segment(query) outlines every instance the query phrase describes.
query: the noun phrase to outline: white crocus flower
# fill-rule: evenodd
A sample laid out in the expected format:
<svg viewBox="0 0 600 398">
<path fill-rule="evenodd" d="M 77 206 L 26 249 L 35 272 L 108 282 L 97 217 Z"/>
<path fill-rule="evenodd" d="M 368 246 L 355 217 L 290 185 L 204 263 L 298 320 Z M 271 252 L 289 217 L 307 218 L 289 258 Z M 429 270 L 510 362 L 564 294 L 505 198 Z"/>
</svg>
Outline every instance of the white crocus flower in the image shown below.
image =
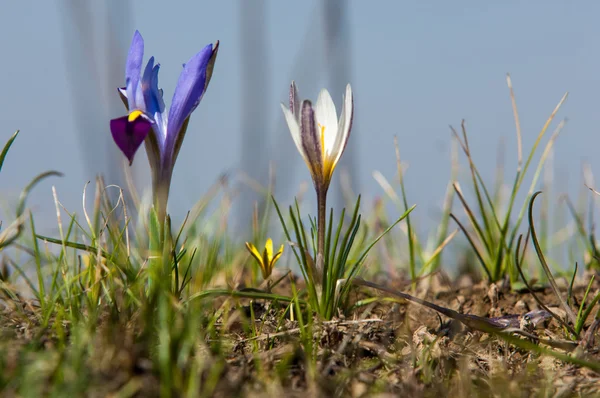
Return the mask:
<svg viewBox="0 0 600 398">
<path fill-rule="evenodd" d="M 334 170 L 346 146 L 351 131 L 353 116 L 353 98 L 350 84 L 347 85 L 342 107 L 341 115 L 338 123 L 335 105 L 328 91 L 324 89 L 320 92 L 314 109 L 310 100 L 299 101 L 296 83 L 292 82 L 290 90 L 290 109 L 281 104 L 289 129 L 296 145 L 310 170 L 317 192 L 323 194 L 327 191 Z"/>
</svg>

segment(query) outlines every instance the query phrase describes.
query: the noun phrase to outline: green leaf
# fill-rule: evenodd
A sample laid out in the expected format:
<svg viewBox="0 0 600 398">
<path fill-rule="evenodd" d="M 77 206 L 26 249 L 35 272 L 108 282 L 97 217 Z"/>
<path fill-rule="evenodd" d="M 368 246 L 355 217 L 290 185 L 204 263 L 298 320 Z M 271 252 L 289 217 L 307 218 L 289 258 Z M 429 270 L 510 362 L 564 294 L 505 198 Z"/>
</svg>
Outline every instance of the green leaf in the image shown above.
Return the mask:
<svg viewBox="0 0 600 398">
<path fill-rule="evenodd" d="M 19 133 L 19 130 L 17 130 L 6 143 L 1 153 L 0 154 L 0 170 L 1 172 L 2 168 L 4 161 L 11 146 Z"/>
<path fill-rule="evenodd" d="M 25 219 L 24 215 L 26 199 L 34 186 L 44 179 L 51 176 L 62 176 L 61 173 L 54 171 L 47 171 L 49 172 L 42 173 L 35 177 L 25 188 L 21 193 L 17 207 L 16 216 L 16 220 L 10 224 L 0 237 L 0 249 L 9 245 L 20 237 L 24 227 Z M 8 236 L 8 231 L 15 230 L 12 236 Z M 4 151 L 2 155 L 5 155 Z"/>
</svg>

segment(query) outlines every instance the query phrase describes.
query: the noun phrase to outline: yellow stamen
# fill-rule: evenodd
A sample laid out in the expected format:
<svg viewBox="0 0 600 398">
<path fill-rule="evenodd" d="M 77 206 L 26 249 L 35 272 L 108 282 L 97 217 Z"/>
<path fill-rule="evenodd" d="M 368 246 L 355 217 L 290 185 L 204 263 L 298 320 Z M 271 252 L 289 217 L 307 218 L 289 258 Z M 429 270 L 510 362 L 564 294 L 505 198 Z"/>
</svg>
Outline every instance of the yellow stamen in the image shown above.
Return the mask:
<svg viewBox="0 0 600 398">
<path fill-rule="evenodd" d="M 143 114 L 143 112 L 139 110 L 133 110 L 135 111 L 131 111 L 128 116 L 128 120 L 129 122 L 133 122 Z"/>
</svg>

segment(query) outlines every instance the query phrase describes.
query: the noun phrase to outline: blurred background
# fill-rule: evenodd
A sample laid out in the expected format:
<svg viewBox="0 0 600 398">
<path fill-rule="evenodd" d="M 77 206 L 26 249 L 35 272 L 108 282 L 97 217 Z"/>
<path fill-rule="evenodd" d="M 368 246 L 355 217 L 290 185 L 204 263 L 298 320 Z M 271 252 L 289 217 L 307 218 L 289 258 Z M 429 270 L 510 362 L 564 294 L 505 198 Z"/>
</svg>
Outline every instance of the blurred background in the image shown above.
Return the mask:
<svg viewBox="0 0 600 398">
<path fill-rule="evenodd" d="M 371 175 L 376 169 L 391 181 L 397 181 L 393 139 L 397 135 L 402 159 L 408 167 L 405 178 L 409 203 L 419 205 L 413 214 L 422 232 L 435 227 L 450 176 L 452 139 L 449 124 L 458 128 L 465 118 L 473 155 L 485 178 L 493 182 L 499 145 L 504 145 L 507 180 L 512 180 L 517 163 L 515 126 L 505 73 L 512 75 L 522 127 L 524 151 L 528 151 L 548 116 L 566 91 L 570 93 L 551 130 L 565 117 L 569 120 L 557 141 L 553 158 L 555 198 L 562 193 L 578 193 L 583 186 L 582 167 L 587 163 L 599 174 L 600 70 L 600 3 L 589 1 L 575 4 L 559 1 L 448 2 L 358 1 L 206 1 L 110 0 L 104 1 L 58 0 L 41 2 L 4 2 L 0 15 L 1 55 L 0 138 L 4 143 L 16 129 L 22 130 L 0 174 L 1 203 L 10 208 L 29 179 L 51 168 L 66 173 L 62 179 L 47 180 L 37 187 L 29 202 L 40 230 L 50 234 L 57 228 L 51 186 L 55 184 L 60 200 L 68 210 L 81 214 L 83 184 L 103 173 L 107 183 L 124 185 L 124 158 L 110 138 L 109 120 L 126 113 L 115 89 L 124 84 L 124 62 L 133 33 L 138 28 L 145 40 L 145 60 L 154 55 L 161 64 L 160 81 L 168 107 L 182 64 L 205 45 L 220 39 L 221 45 L 213 78 L 201 105 L 194 113 L 175 169 L 169 208 L 177 223 L 225 172 L 236 189 L 234 222 L 246 229 L 257 196 L 247 183 L 249 178 L 266 185 L 271 164 L 276 173 L 276 196 L 285 206 L 310 178 L 290 136 L 278 103 L 287 103 L 289 83 L 296 80 L 301 97 L 315 100 L 320 88 L 329 89 L 339 110 L 345 84 L 351 82 L 355 98 L 355 116 L 351 139 L 336 176 L 332 205 L 341 203 L 339 180 L 346 171 L 353 191 L 364 195 L 365 213 L 384 192 Z M 132 170 L 139 190 L 151 186 L 144 151 L 137 153 Z"/>
</svg>

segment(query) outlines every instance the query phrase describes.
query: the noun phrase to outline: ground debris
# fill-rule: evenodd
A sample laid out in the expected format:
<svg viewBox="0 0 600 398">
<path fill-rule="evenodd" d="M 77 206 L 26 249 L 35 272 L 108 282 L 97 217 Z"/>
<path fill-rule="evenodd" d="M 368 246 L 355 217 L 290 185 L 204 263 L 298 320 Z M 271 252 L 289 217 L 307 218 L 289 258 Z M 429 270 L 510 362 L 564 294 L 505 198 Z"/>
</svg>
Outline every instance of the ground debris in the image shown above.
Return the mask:
<svg viewBox="0 0 600 398">
<path fill-rule="evenodd" d="M 600 375 L 591 370 L 565 363 L 558 359 L 519 348 L 460 320 L 450 318 L 431 309 L 405 300 L 378 300 L 385 295 L 362 287 L 352 293 L 356 301 L 376 298 L 371 302 L 326 321 L 315 317 L 303 327 L 284 305 L 277 305 L 261 300 L 215 300 L 215 331 L 199 344 L 197 351 L 201 380 L 216 379 L 211 396 L 286 397 L 337 396 L 367 397 L 408 396 L 527 396 L 542 393 L 553 396 L 594 395 L 600 391 Z M 60 321 L 74 340 L 84 338 L 92 349 L 87 352 L 85 366 L 88 377 L 98 396 L 127 392 L 131 396 L 156 396 L 160 376 L 152 349 L 140 341 L 141 325 L 135 315 L 128 322 L 115 324 L 107 311 L 99 320 L 93 334 L 85 334 Z M 540 322 L 538 328 L 528 329 L 524 323 L 526 313 L 541 311 L 528 292 L 514 292 L 502 285 L 473 284 L 464 279 L 458 288 L 439 283 L 444 289 L 437 291 L 416 287 L 415 292 L 419 297 L 473 319 L 486 318 L 501 328 L 520 328 L 534 337 L 517 336 L 527 342 L 543 339 L 572 344 L 565 340 L 564 328 L 555 320 Z M 51 328 L 41 330 L 35 307 L 25 305 L 18 308 L 4 307 L 2 313 L 0 352 L 4 360 L 3 371 L 6 375 L 15 374 L 23 361 L 36 371 L 37 382 L 43 386 L 51 380 L 51 369 L 59 363 L 61 356 L 56 354 L 61 342 Z M 587 332 L 571 354 L 586 360 L 600 361 L 596 333 L 600 321 L 583 327 Z M 542 288 L 536 292 L 551 310 L 564 317 L 551 290 Z M 573 290 L 581 302 L 584 287 Z M 39 350 L 48 350 L 47 356 L 32 355 Z M 183 368 L 182 375 L 191 370 Z"/>
</svg>

